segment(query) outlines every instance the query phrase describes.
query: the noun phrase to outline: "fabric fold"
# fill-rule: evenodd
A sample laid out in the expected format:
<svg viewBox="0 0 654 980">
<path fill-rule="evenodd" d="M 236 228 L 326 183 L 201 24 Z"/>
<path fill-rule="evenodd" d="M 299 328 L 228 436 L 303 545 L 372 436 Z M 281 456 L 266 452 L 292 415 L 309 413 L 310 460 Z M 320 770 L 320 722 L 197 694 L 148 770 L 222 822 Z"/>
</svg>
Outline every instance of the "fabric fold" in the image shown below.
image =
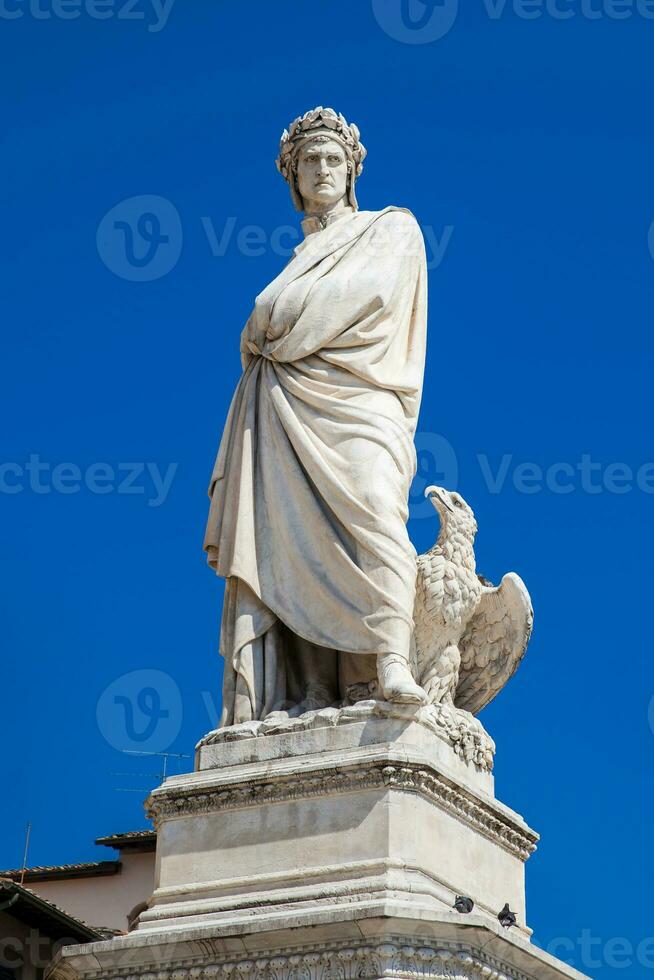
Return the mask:
<svg viewBox="0 0 654 980">
<path fill-rule="evenodd" d="M 426 340 L 426 263 L 422 234 L 412 214 L 391 207 L 379 212 L 357 212 L 308 237 L 278 278 L 260 294 L 240 340 L 244 371 L 234 395 L 210 485 L 211 504 L 205 542 L 209 564 L 227 581 L 220 646 L 225 660 L 224 723 L 261 718 L 284 696 L 284 663 L 289 637 L 310 644 L 318 659 L 341 653 L 372 656 L 380 653 L 407 652 L 411 641 L 416 568 L 415 553 L 406 530 L 408 491 L 417 465 L 413 440 L 421 396 Z"/>
</svg>

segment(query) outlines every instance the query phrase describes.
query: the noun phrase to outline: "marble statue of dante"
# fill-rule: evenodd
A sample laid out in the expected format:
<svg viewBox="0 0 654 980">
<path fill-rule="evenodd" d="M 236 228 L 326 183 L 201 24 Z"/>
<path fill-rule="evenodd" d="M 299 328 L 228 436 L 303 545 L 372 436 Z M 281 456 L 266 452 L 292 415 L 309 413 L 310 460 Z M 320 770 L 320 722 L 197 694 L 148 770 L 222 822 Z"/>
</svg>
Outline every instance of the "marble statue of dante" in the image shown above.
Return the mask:
<svg viewBox="0 0 654 980">
<path fill-rule="evenodd" d="M 318 108 L 298 119 L 283 133 L 277 167 L 289 184 L 295 208 L 304 212 L 304 238 L 283 270 L 258 296 L 241 336 L 242 374 L 231 404 L 210 487 L 211 502 L 205 544 L 209 563 L 226 581 L 220 648 L 225 660 L 223 726 L 261 719 L 283 709 L 291 715 L 355 699 L 352 692 L 376 681 L 385 700 L 421 704 L 427 699 L 410 672 L 417 556 L 407 534 L 408 494 L 416 463 L 413 439 L 419 410 L 425 357 L 427 284 L 424 244 L 416 219 L 404 208 L 388 207 L 378 211 L 359 211 L 354 189 L 366 153 L 357 127 L 330 109 Z"/>
</svg>

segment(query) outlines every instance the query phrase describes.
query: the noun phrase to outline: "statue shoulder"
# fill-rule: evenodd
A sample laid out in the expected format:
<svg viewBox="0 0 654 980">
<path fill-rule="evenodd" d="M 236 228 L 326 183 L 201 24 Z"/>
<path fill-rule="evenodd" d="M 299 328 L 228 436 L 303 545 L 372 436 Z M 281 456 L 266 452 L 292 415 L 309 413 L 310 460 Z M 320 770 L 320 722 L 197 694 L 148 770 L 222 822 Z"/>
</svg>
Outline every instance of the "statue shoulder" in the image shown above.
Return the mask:
<svg viewBox="0 0 654 980">
<path fill-rule="evenodd" d="M 418 237 L 422 240 L 422 233 L 418 222 L 416 218 L 410 210 L 396 206 L 389 206 L 379 211 L 371 211 L 366 213 L 378 228 L 383 228 L 385 232 L 391 232 L 395 231 L 399 234 L 406 235 L 411 235 Z"/>
</svg>

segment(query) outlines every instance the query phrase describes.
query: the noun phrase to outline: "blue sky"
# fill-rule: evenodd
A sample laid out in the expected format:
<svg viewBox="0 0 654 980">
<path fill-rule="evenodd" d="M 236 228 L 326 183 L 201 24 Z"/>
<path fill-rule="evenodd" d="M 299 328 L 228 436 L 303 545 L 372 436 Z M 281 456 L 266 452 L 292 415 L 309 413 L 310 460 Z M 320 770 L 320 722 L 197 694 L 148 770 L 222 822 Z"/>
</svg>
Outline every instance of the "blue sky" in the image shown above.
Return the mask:
<svg viewBox="0 0 654 980">
<path fill-rule="evenodd" d="M 654 297 L 653 3 L 620 0 L 564 0 L 409 4 L 408 15 L 395 0 L 265 0 L 126 5 L 125 0 L 2 0 L 1 19 L 5 425 L 0 475 L 5 808 L 0 819 L 0 867 L 20 865 L 26 821 L 33 821 L 30 864 L 96 859 L 95 836 L 144 826 L 141 800 L 158 780 L 162 757 L 129 755 L 124 750 L 189 754 L 218 712 L 221 668 L 217 640 L 222 589 L 203 562 L 202 547 L 208 478 L 231 394 L 239 375 L 238 337 L 254 296 L 284 264 L 299 223 L 273 162 L 282 128 L 315 104 L 332 105 L 358 124 L 370 153 L 357 191 L 362 208 L 402 205 L 414 211 L 425 232 L 430 260 L 429 350 L 418 442 L 422 470 L 413 499 L 410 533 L 419 550 L 431 545 L 438 527 L 419 499 L 426 478 L 457 486 L 478 513 L 478 568 L 495 579 L 511 568 L 521 573 L 533 596 L 537 624 L 525 664 L 481 719 L 497 741 L 496 791 L 543 835 L 527 868 L 528 917 L 538 939 L 593 976 L 650 977 L 654 964 L 650 899 L 654 688 L 650 628 L 654 454 L 651 436 L 652 301 Z M 170 759 L 169 772 L 189 767 L 190 759 Z"/>
</svg>

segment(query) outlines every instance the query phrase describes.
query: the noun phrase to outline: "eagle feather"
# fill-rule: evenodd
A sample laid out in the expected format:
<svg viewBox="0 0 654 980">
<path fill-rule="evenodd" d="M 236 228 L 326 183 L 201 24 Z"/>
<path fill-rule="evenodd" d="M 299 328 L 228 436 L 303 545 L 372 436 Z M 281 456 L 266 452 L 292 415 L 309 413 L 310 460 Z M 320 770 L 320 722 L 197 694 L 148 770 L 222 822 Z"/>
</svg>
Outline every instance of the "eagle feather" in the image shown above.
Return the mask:
<svg viewBox="0 0 654 980">
<path fill-rule="evenodd" d="M 437 487 L 429 487 L 426 492 L 440 514 L 441 526 L 437 542 L 431 550 L 417 557 L 416 598 L 414 612 L 414 665 L 416 680 L 426 691 L 431 703 L 453 702 L 456 707 L 476 714 L 496 696 L 516 670 L 525 653 L 533 625 L 533 610 L 528 591 L 519 576 L 512 572 L 504 576 L 498 588 L 477 574 L 473 544 L 477 526 L 472 510 L 459 494 Z"/>
</svg>

